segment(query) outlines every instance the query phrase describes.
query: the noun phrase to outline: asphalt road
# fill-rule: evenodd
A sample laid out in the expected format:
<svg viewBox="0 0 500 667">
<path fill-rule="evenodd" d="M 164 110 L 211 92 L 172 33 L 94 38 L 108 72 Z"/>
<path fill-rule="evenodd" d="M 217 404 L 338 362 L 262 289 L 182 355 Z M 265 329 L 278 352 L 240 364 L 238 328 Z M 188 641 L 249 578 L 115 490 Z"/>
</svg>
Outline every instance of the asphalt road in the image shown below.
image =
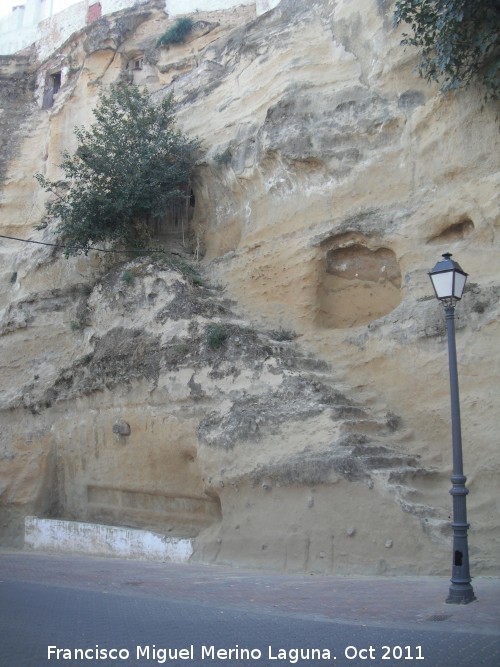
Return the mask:
<svg viewBox="0 0 500 667">
<path fill-rule="evenodd" d="M 354 621 L 346 608 L 346 620 L 319 615 L 308 605 L 278 608 L 262 603 L 245 604 L 245 592 L 251 591 L 251 576 L 242 580 L 236 595 L 228 595 L 222 572 L 217 571 L 219 587 L 206 596 L 194 593 L 198 570 L 184 569 L 173 590 L 141 586 L 141 564 L 134 564 L 133 578 L 126 562 L 85 561 L 87 568 L 99 574 L 90 586 L 88 578 L 78 576 L 80 561 L 75 560 L 74 577 L 70 576 L 71 558 L 54 562 L 64 573 L 57 582 L 57 570 L 48 571 L 45 581 L 21 571 L 17 574 L 0 570 L 0 667 L 41 667 L 47 665 L 143 666 L 164 664 L 173 667 L 287 667 L 291 665 L 314 667 L 345 667 L 413 665 L 424 667 L 497 667 L 500 663 L 500 631 L 471 626 L 471 632 L 464 631 L 464 626 L 410 622 L 402 616 L 400 621 L 373 618 Z M 125 569 L 125 577 L 116 576 L 120 568 Z M 284 595 L 277 582 L 276 595 Z M 272 587 L 272 577 L 268 577 L 266 586 Z M 208 586 L 201 578 L 198 584 Z"/>
</svg>

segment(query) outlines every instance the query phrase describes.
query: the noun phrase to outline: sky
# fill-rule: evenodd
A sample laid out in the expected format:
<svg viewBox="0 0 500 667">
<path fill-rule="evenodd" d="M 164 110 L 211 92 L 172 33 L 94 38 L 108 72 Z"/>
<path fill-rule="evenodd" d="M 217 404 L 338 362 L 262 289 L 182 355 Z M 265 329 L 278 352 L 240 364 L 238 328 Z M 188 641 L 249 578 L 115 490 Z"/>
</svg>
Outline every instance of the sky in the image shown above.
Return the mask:
<svg viewBox="0 0 500 667">
<path fill-rule="evenodd" d="M 10 13 L 12 11 L 12 7 L 24 4 L 24 0 L 0 0 L 0 17 Z M 54 12 L 59 11 L 74 3 L 80 0 L 53 0 Z M 50 3 L 51 0 L 44 0 Z"/>
</svg>

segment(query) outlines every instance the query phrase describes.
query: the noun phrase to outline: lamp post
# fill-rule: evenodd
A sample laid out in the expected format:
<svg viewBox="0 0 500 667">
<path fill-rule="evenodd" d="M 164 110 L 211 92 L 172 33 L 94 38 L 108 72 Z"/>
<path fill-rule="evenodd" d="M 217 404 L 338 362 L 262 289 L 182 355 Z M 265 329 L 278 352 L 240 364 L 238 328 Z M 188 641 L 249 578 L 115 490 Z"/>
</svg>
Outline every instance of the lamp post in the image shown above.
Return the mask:
<svg viewBox="0 0 500 667">
<path fill-rule="evenodd" d="M 451 404 L 453 461 L 452 488 L 450 492 L 453 499 L 453 543 L 452 574 L 447 603 L 466 604 L 476 599 L 471 583 L 469 568 L 468 539 L 467 535 L 468 527 L 466 509 L 466 498 L 468 491 L 465 485 L 466 481 L 463 471 L 460 411 L 454 315 L 456 303 L 461 299 L 465 286 L 467 275 L 453 259 L 451 253 L 445 253 L 442 260 L 438 262 L 429 274 L 437 297 L 444 305 L 447 326 Z"/>
</svg>

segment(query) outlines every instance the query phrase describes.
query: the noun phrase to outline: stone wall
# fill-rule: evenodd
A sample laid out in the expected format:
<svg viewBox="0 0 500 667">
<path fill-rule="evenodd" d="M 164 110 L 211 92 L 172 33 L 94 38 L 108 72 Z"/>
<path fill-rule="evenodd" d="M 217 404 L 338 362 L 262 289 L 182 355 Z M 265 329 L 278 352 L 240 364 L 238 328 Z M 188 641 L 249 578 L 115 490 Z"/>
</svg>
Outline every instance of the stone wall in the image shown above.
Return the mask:
<svg viewBox="0 0 500 667">
<path fill-rule="evenodd" d="M 174 91 L 180 128 L 204 142 L 193 180 L 195 205 L 190 238 L 178 251 L 198 259 L 202 285 L 178 265 L 143 259 L 111 266 L 95 253 L 66 261 L 57 250 L 1 240 L 0 407 L 2 412 L 0 500 L 3 543 L 17 542 L 25 514 L 141 527 L 195 538 L 195 558 L 296 571 L 380 573 L 448 573 L 450 558 L 450 502 L 451 445 L 445 325 L 426 272 L 449 250 L 470 275 L 468 289 L 457 309 L 465 471 L 468 477 L 471 573 L 498 572 L 497 482 L 500 464 L 497 446 L 498 312 L 499 141 L 497 107 L 485 104 L 477 87 L 445 95 L 415 76 L 416 52 L 400 47 L 401 33 L 393 30 L 390 3 L 367 0 L 283 2 L 257 19 L 252 5 L 194 14 L 194 29 L 185 45 L 155 47 L 170 21 L 160 7 L 116 15 L 79 33 L 34 72 L 30 64 L 7 60 L 5 66 L 37 80 L 36 90 L 20 81 L 13 94 L 19 97 L 16 122 L 23 132 L 7 139 L 8 155 L 3 162 L 1 233 L 43 241 L 54 240 L 54 229 L 33 230 L 42 217 L 45 198 L 31 175 L 38 171 L 54 179 L 61 150 L 75 150 L 73 127 L 90 123 L 99 91 L 120 80 L 145 85 L 159 98 Z M 43 110 L 35 103 L 55 68 L 67 73 L 51 108 Z M 210 326 L 218 324 L 225 334 L 220 347 L 210 347 Z"/>
</svg>

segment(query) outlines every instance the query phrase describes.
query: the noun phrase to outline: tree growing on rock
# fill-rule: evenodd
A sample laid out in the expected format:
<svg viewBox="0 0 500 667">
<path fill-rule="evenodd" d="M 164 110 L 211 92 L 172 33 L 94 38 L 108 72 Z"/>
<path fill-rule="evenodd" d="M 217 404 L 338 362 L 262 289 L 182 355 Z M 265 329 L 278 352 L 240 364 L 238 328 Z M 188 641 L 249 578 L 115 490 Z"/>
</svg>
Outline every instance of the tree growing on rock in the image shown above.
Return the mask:
<svg viewBox="0 0 500 667">
<path fill-rule="evenodd" d="M 438 81 L 443 91 L 465 87 L 475 78 L 479 79 L 485 87 L 485 98 L 500 99 L 500 0 L 397 0 L 395 8 L 394 18 L 395 26 L 405 22 L 411 26 L 414 35 L 404 33 L 402 44 L 416 46 L 421 49 L 419 72 L 428 81 Z"/>
<path fill-rule="evenodd" d="M 148 92 L 131 87 L 113 87 L 108 94 L 102 94 L 94 112 L 95 122 L 88 130 L 82 127 L 74 129 L 79 145 L 73 156 L 64 151 L 61 166 L 65 179 L 51 182 L 38 173 L 36 177 L 41 186 L 53 195 L 46 205 L 48 219 L 57 219 L 57 229 L 61 243 L 66 244 L 66 256 L 87 252 L 93 244 L 109 244 L 114 247 L 145 247 L 150 237 L 150 220 L 165 213 L 172 202 L 185 195 L 199 145 L 199 140 L 186 138 L 175 126 L 174 101 L 170 95 L 156 105 Z"/>
</svg>

